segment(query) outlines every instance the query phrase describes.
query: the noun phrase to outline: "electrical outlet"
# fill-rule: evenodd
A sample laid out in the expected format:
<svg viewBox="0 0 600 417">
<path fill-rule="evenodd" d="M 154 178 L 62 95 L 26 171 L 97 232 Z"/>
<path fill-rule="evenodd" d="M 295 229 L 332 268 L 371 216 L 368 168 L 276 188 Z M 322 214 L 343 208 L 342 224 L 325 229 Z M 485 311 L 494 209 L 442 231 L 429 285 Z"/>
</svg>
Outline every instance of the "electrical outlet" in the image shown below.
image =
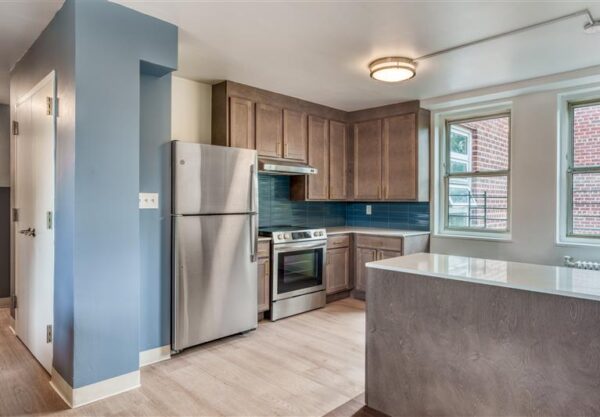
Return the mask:
<svg viewBox="0 0 600 417">
<path fill-rule="evenodd" d="M 139 209 L 159 209 L 159 193 L 139 193 Z"/>
<path fill-rule="evenodd" d="M 372 206 L 370 205 L 366 205 L 366 215 L 372 215 Z"/>
</svg>

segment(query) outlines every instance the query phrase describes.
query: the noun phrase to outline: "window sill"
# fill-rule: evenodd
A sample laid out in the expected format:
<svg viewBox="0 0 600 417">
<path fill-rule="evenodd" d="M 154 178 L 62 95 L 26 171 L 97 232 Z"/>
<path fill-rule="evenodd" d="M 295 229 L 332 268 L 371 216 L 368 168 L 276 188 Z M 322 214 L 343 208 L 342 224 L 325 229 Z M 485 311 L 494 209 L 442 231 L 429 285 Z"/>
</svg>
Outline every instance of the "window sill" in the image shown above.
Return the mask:
<svg viewBox="0 0 600 417">
<path fill-rule="evenodd" d="M 435 233 L 431 236 L 434 238 L 464 239 L 471 240 L 485 241 L 497 243 L 513 243 L 512 236 L 503 234 L 496 237 L 494 236 L 484 235 L 466 234 L 442 233 Z"/>
<path fill-rule="evenodd" d="M 560 247 L 585 247 L 596 248 L 600 247 L 600 239 L 594 240 L 587 240 L 589 239 L 580 240 L 576 239 L 572 240 L 567 239 L 565 240 L 561 240 L 555 243 L 555 246 Z"/>
</svg>

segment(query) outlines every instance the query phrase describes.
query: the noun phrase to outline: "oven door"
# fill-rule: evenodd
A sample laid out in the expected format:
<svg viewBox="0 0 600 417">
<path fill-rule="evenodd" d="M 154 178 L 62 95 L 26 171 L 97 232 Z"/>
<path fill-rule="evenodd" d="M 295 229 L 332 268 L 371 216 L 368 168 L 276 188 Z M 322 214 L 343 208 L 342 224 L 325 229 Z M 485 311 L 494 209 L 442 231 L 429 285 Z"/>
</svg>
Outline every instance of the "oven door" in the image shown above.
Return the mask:
<svg viewBox="0 0 600 417">
<path fill-rule="evenodd" d="M 326 250 L 327 240 L 321 241 L 314 241 L 302 243 L 282 244 L 273 246 L 273 268 L 272 275 L 273 279 L 272 292 L 272 298 L 274 301 L 294 297 L 300 295 L 314 292 L 325 289 L 324 267 L 326 260 Z"/>
</svg>

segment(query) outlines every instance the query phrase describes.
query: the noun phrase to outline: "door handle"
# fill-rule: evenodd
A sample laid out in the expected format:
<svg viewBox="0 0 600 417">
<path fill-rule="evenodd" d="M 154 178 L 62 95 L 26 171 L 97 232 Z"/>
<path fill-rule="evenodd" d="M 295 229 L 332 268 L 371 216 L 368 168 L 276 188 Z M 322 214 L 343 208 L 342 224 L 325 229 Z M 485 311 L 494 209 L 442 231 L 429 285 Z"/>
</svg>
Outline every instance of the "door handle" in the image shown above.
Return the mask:
<svg viewBox="0 0 600 417">
<path fill-rule="evenodd" d="M 35 229 L 29 228 L 27 229 L 23 229 L 19 231 L 19 233 L 24 235 L 27 236 L 35 237 L 36 235 Z"/>
</svg>

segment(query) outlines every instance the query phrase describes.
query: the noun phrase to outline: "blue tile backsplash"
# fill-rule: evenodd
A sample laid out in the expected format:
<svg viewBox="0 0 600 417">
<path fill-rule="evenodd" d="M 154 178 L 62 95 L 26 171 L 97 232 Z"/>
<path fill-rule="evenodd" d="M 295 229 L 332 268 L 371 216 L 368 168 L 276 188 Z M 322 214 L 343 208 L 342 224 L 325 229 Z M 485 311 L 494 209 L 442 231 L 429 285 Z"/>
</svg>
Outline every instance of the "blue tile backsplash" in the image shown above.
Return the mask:
<svg viewBox="0 0 600 417">
<path fill-rule="evenodd" d="M 376 227 L 415 230 L 429 230 L 429 203 L 399 203 L 327 202 L 314 202 L 294 201 L 290 200 L 290 177 L 284 176 L 275 176 L 260 174 L 259 179 L 259 225 L 262 227 L 282 225 L 288 225 L 304 227 L 321 227 L 344 226 Z M 366 215 L 366 204 L 372 205 L 372 215 Z"/>
</svg>

